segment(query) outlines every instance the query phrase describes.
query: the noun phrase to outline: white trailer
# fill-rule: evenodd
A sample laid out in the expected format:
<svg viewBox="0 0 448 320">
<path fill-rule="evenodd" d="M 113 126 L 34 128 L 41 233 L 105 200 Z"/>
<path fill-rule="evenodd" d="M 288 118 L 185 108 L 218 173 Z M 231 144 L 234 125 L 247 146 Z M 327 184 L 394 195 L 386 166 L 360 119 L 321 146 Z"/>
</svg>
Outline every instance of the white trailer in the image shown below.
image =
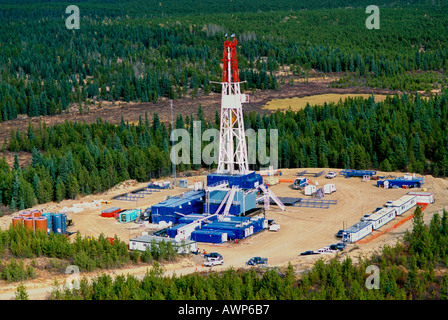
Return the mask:
<svg viewBox="0 0 448 320">
<path fill-rule="evenodd" d="M 307 195 L 311 195 L 316 192 L 316 185 L 307 185 L 306 187 L 305 185 L 304 194 Z"/>
<path fill-rule="evenodd" d="M 392 202 L 389 206 L 389 207 L 397 209 L 396 210 L 396 215 L 399 216 L 413 207 L 417 205 L 417 197 L 413 195 L 406 195 Z"/>
<path fill-rule="evenodd" d="M 390 207 L 386 208 L 386 207 L 378 211 L 371 214 L 366 220 L 367 221 L 371 222 L 374 230 L 378 229 L 379 228 L 395 218 L 396 214 L 396 210 L 394 207 Z"/>
<path fill-rule="evenodd" d="M 323 188 L 325 194 L 330 194 L 336 191 L 337 190 L 335 184 L 325 184 Z"/>
<path fill-rule="evenodd" d="M 371 233 L 372 233 L 373 229 L 373 225 L 372 222 L 368 221 L 363 221 L 365 222 L 359 222 L 355 224 L 347 229 L 343 231 L 343 235 L 342 240 L 345 242 L 354 243 L 359 240 Z"/>
<path fill-rule="evenodd" d="M 433 194 L 428 192 L 408 192 L 407 195 L 416 196 L 417 198 L 417 203 L 430 204 L 434 203 L 434 201 Z"/>
<path fill-rule="evenodd" d="M 129 240 L 129 249 L 132 250 L 146 251 L 147 248 L 151 248 L 152 244 L 158 245 L 161 241 L 167 242 L 171 242 L 174 248 L 176 249 L 177 253 L 182 253 L 187 254 L 193 252 L 197 252 L 197 241 L 185 240 L 179 242 L 172 238 L 155 236 L 151 235 L 142 235 L 137 237 L 136 237 Z"/>
</svg>

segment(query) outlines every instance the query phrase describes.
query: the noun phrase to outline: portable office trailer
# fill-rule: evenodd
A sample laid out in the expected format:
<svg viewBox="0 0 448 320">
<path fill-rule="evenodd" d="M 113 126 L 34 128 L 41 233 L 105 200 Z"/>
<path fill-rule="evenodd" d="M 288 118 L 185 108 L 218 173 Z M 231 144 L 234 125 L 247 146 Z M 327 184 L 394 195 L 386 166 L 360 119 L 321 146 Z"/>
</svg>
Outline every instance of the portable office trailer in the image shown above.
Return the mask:
<svg viewBox="0 0 448 320">
<path fill-rule="evenodd" d="M 434 201 L 433 194 L 428 192 L 408 192 L 407 195 L 416 196 L 417 198 L 417 200 L 416 200 L 419 205 L 419 203 L 426 204 L 430 204 L 434 203 Z"/>
<path fill-rule="evenodd" d="M 378 211 L 371 214 L 366 220 L 367 222 L 371 222 L 373 226 L 374 231 L 390 221 L 394 219 L 396 215 L 396 209 L 392 207 L 386 207 L 388 208 L 383 208 Z"/>
<path fill-rule="evenodd" d="M 125 223 L 134 221 L 138 218 L 140 214 L 140 210 L 138 209 L 131 209 L 120 213 L 119 216 L 119 222 L 121 222 Z"/>
<path fill-rule="evenodd" d="M 161 237 L 152 235 L 143 235 L 130 239 L 129 244 L 129 249 L 134 250 L 145 251 L 153 245 L 157 245 L 163 241 L 166 243 L 171 243 L 173 247 L 179 253 L 183 253 L 185 254 L 193 252 L 197 252 L 197 242 L 190 240 L 186 240 L 178 242 L 174 239 L 165 237 Z"/>
<path fill-rule="evenodd" d="M 199 221 L 194 221 L 190 223 L 188 223 L 178 224 L 168 229 L 167 228 L 167 233 L 168 237 L 177 239 L 182 240 L 188 239 L 193 231 L 201 226 L 201 222 Z"/>
<path fill-rule="evenodd" d="M 398 216 L 402 214 L 413 207 L 416 206 L 417 202 L 417 197 L 414 195 L 406 195 L 392 202 L 392 203 L 388 206 L 396 209 L 396 215 Z"/>
<path fill-rule="evenodd" d="M 202 230 L 196 230 L 191 233 L 191 240 L 199 242 L 212 243 L 222 243 L 228 241 L 227 233 L 225 231 L 213 230 L 204 230 L 200 229 Z"/>
<path fill-rule="evenodd" d="M 353 243 L 361 239 L 369 234 L 373 231 L 373 226 L 372 222 L 368 221 L 364 221 L 366 222 L 359 222 L 354 225 L 343 231 L 343 236 L 342 241 Z"/>
<path fill-rule="evenodd" d="M 227 233 L 228 238 L 232 240 L 237 239 L 243 239 L 248 235 L 249 231 L 244 230 L 249 228 L 247 227 L 241 227 L 229 224 L 214 222 L 208 224 L 204 226 L 202 226 L 201 230 L 206 230 L 221 231 Z"/>
</svg>

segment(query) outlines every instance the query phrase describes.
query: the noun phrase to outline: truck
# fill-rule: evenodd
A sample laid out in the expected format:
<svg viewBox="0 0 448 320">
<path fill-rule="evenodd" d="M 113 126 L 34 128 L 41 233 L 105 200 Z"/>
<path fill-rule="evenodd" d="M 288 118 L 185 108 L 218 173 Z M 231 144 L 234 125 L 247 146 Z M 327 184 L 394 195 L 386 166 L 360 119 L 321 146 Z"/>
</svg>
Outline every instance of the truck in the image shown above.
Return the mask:
<svg viewBox="0 0 448 320">
<path fill-rule="evenodd" d="M 327 175 L 326 176 L 327 179 L 332 179 L 336 177 L 337 176 L 337 172 L 335 171 L 329 171 Z"/>
<path fill-rule="evenodd" d="M 216 252 L 211 252 L 213 253 L 206 254 L 203 256 L 207 259 L 206 260 L 203 265 L 209 267 L 211 267 L 217 265 L 223 265 L 224 261 L 222 255 Z"/>
<path fill-rule="evenodd" d="M 309 181 L 307 177 L 298 177 L 294 180 L 293 185 L 293 189 L 296 190 L 300 190 L 307 186 L 309 183 Z"/>
<path fill-rule="evenodd" d="M 218 257 L 208 258 L 206 262 L 204 262 L 204 266 L 210 267 L 218 265 L 223 265 L 224 262 L 222 256 Z"/>
<path fill-rule="evenodd" d="M 267 265 L 268 261 L 268 258 L 254 257 L 253 257 L 247 261 L 246 264 L 247 265 L 255 266 L 258 265 Z"/>
<path fill-rule="evenodd" d="M 276 224 L 275 221 L 271 219 L 272 220 L 268 220 L 269 231 L 278 231 L 280 230 L 280 226 L 277 222 Z"/>
</svg>

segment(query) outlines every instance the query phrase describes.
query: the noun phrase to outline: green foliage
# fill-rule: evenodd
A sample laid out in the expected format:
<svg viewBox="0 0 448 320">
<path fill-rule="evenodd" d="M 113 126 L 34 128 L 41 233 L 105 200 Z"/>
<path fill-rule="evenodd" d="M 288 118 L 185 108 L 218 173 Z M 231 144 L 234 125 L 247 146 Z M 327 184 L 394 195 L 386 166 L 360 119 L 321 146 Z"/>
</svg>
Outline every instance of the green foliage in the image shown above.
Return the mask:
<svg viewBox="0 0 448 320">
<path fill-rule="evenodd" d="M 80 110 L 87 108 L 89 102 L 113 101 L 156 102 L 160 97 L 175 98 L 220 90 L 220 86 L 210 85 L 209 81 L 219 81 L 221 76 L 219 62 L 222 57 L 222 44 L 225 32 L 235 32 L 240 42 L 238 56 L 243 89 L 278 89 L 277 70 L 286 65 L 297 75 L 304 75 L 312 68 L 324 72 L 351 72 L 351 76 L 343 77 L 338 85 L 350 85 L 350 81 L 365 82 L 369 85 L 405 90 L 431 90 L 439 80 L 446 84 L 444 79 L 429 71 L 447 71 L 447 4 L 433 1 L 397 1 L 392 5 L 386 1 L 379 1 L 375 4 L 381 6 L 381 30 L 368 30 L 365 26 L 367 0 L 353 2 L 324 0 L 319 2 L 283 0 L 274 2 L 265 0 L 255 2 L 247 0 L 231 1 L 146 1 L 138 0 L 101 3 L 95 0 L 82 1 L 81 19 L 82 27 L 78 30 L 69 30 L 64 27 L 60 12 L 65 12 L 66 4 L 61 2 L 35 1 L 20 1 L 3 4 L 1 42 L 9 45 L 0 47 L 0 59 L 2 66 L 2 82 L 0 89 L 0 121 L 14 119 L 21 113 L 31 117 L 61 113 L 70 106 L 79 106 Z M 423 76 L 407 73 L 423 70 Z M 18 20 L 28 23 L 17 24 Z"/>
<path fill-rule="evenodd" d="M 262 115 L 252 112 L 245 115 L 245 129 L 278 129 L 278 167 L 288 168 L 305 167 L 324 167 L 366 169 L 371 168 L 386 171 L 408 171 L 445 177 L 448 172 L 448 137 L 444 130 L 448 125 L 448 95 L 445 90 L 439 95 L 423 98 L 418 94 L 387 97 L 385 101 L 375 102 L 374 96 L 367 99 L 351 98 L 335 103 L 313 106 L 308 105 L 295 113 L 291 110 Z M 118 126 L 104 122 L 100 118 L 93 124 L 67 122 L 50 127 L 40 124 L 32 128 L 33 138 L 29 140 L 29 135 L 14 130 L 8 147 L 21 151 L 34 151 L 31 165 L 11 170 L 4 160 L 0 160 L 0 184 L 1 202 L 13 210 L 28 208 L 35 204 L 61 200 L 103 191 L 127 179 L 145 181 L 171 172 L 169 130 L 160 120 L 158 114 L 154 113 L 151 126 L 147 116 L 136 125 L 124 121 Z M 177 117 L 176 126 L 188 129 L 191 137 L 194 116 Z M 202 108 L 198 108 L 197 114 L 207 127 Z M 252 167 L 256 170 L 265 165 L 258 160 Z M 178 169 L 187 170 L 193 167 L 189 164 L 181 164 Z M 270 154 L 270 140 L 268 136 L 266 154 Z"/>
<path fill-rule="evenodd" d="M 380 254 L 373 255 L 368 259 L 362 259 L 355 265 L 350 258 L 333 258 L 327 263 L 319 258 L 311 269 L 297 277 L 293 266 L 289 264 L 285 269 L 272 268 L 261 270 L 236 270 L 231 267 L 220 273 L 213 272 L 202 274 L 163 276 L 163 270 L 156 262 L 143 279 L 139 280 L 132 276 L 120 276 L 113 278 L 108 275 L 102 275 L 89 284 L 84 280 L 81 290 L 63 291 L 55 289 L 53 299 L 74 299 L 97 300 L 109 299 L 150 300 L 209 300 L 261 300 L 278 299 L 282 300 L 305 299 L 334 300 L 373 300 L 392 299 L 396 300 L 417 299 L 448 299 L 448 273 L 436 276 L 433 269 L 442 264 L 447 253 L 447 243 L 446 223 L 448 215 L 445 211 L 442 218 L 434 216 L 429 227 L 422 224 L 422 217 L 420 211 L 416 210 L 413 230 L 407 233 L 404 243 L 398 243 L 394 246 L 385 246 Z M 379 267 L 380 289 L 367 289 L 366 284 L 366 267 L 373 264 Z M 438 242 L 427 251 L 416 238 L 424 237 L 430 232 Z M 425 264 L 421 261 L 432 261 Z"/>
</svg>

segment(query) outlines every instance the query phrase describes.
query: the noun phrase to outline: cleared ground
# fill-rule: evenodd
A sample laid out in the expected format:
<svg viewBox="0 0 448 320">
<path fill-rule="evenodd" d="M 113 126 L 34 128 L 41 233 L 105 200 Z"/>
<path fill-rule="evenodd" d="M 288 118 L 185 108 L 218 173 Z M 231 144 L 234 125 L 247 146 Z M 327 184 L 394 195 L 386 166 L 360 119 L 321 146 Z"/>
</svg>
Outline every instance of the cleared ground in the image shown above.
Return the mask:
<svg viewBox="0 0 448 320">
<path fill-rule="evenodd" d="M 274 99 L 270 101 L 266 104 L 264 108 L 268 110 L 272 110 L 276 111 L 277 109 L 284 110 L 291 108 L 292 111 L 297 111 L 302 109 L 306 107 L 307 103 L 311 106 L 318 105 L 322 105 L 326 102 L 327 103 L 336 103 L 347 98 L 352 98 L 361 97 L 364 99 L 370 98 L 371 94 L 323 94 L 319 95 L 315 95 L 303 97 L 297 97 L 278 99 Z M 374 95 L 376 102 L 380 102 L 386 99 L 387 95 Z"/>
<path fill-rule="evenodd" d="M 316 259 L 334 257 L 334 254 L 328 255 L 300 256 L 301 251 L 314 250 L 340 241 L 334 235 L 339 229 L 350 226 L 359 221 L 364 214 L 372 212 L 376 207 L 381 206 L 387 201 L 396 199 L 410 191 L 405 189 L 387 189 L 377 188 L 375 181 L 362 182 L 360 178 L 347 178 L 340 176 L 330 180 L 322 176 L 318 178 L 310 177 L 313 182 L 317 181 L 320 186 L 330 182 L 336 184 L 337 191 L 330 195 L 326 195 L 324 199 L 335 199 L 338 203 L 327 209 L 289 207 L 283 212 L 277 206 L 271 205 L 271 210 L 266 213 L 266 218 L 273 219 L 282 226 L 279 232 L 263 231 L 238 243 L 230 242 L 218 245 L 208 244 L 199 244 L 199 249 L 209 252 L 215 251 L 223 254 L 225 265 L 213 267 L 213 270 L 220 270 L 232 266 L 236 268 L 243 267 L 246 261 L 253 256 L 268 257 L 270 266 L 284 266 L 291 262 L 299 273 L 309 268 Z M 111 200 L 113 196 L 145 186 L 145 183 L 127 185 L 99 195 L 85 197 L 76 201 L 70 200 L 37 207 L 54 211 L 78 203 L 101 199 L 112 201 L 95 209 L 85 210 L 78 213 L 68 213 L 68 217 L 76 223 L 69 231 L 78 231 L 83 235 L 97 236 L 101 233 L 111 237 L 117 234 L 119 238 L 127 242 L 144 231 L 152 231 L 140 224 L 132 223 L 120 223 L 112 218 L 104 218 L 100 216 L 100 210 L 113 206 L 124 208 L 144 208 L 163 200 L 169 195 L 178 195 L 188 189 L 177 188 L 156 192 L 136 202 Z M 412 219 L 392 231 L 377 238 L 366 244 L 350 245 L 340 256 L 350 255 L 355 262 L 359 256 L 368 256 L 386 244 L 393 245 L 408 227 L 412 227 Z M 433 193 L 436 201 L 425 210 L 425 221 L 429 222 L 433 212 L 448 206 L 448 180 L 425 176 L 425 189 Z M 165 266 L 166 274 L 181 274 L 209 270 L 201 265 L 202 261 L 197 255 Z M 50 291 L 55 277 L 46 279 L 40 278 L 27 282 L 28 292 L 36 298 L 43 298 Z M 271 187 L 277 196 L 288 197 L 306 197 L 301 191 L 293 190 L 290 183 L 280 183 Z M 148 266 L 139 266 L 110 271 L 111 274 L 133 274 L 137 276 L 145 275 Z M 12 298 L 17 284 L 0 286 L 0 298 Z M 297 172 L 307 168 L 282 170 L 282 179 L 295 178 Z M 0 228 L 7 228 L 11 222 L 11 216 L 5 216 L 0 219 Z M 381 230 L 412 214 L 410 210 L 386 225 Z M 196 179 L 205 181 L 206 175 L 188 177 L 190 186 Z M 308 168 L 308 172 L 317 172 L 323 169 Z M 377 172 L 381 175 L 390 175 L 391 173 Z M 66 277 L 62 275 L 57 277 L 62 281 Z M 99 273 L 92 273 L 86 276 L 94 276 Z M 397 177 L 403 173 L 395 173 Z"/>
</svg>

